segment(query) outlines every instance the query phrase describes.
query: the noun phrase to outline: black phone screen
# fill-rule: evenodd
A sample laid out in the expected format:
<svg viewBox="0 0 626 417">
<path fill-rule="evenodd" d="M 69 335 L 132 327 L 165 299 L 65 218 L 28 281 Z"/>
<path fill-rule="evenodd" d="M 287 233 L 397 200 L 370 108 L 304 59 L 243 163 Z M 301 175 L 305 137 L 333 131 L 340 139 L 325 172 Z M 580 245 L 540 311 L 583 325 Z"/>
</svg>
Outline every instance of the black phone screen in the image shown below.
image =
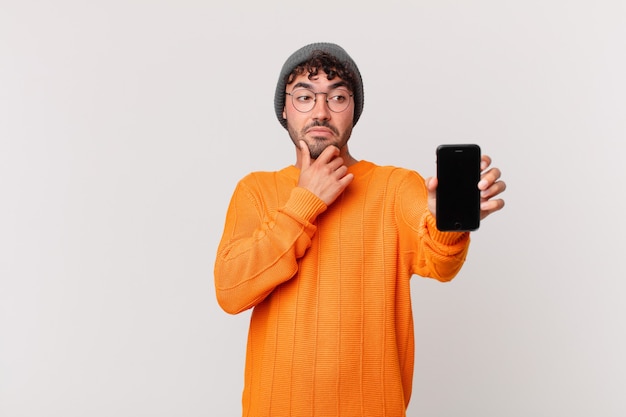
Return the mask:
<svg viewBox="0 0 626 417">
<path fill-rule="evenodd" d="M 469 231 L 478 229 L 480 222 L 480 192 L 478 188 L 478 183 L 480 179 L 480 165 L 481 155 L 480 146 L 473 144 L 463 144 L 459 145 L 442 145 L 437 148 L 437 175 L 438 181 L 436 205 L 436 214 L 437 228 L 442 231 Z"/>
</svg>

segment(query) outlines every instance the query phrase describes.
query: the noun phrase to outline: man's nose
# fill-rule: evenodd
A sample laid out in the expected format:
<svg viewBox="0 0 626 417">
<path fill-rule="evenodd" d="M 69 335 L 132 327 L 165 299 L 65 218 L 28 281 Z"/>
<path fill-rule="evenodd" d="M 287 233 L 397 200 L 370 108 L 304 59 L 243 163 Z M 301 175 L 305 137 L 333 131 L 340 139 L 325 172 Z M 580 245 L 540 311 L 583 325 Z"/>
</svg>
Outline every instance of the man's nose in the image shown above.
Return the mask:
<svg viewBox="0 0 626 417">
<path fill-rule="evenodd" d="M 327 101 L 327 95 L 324 93 L 317 93 L 314 107 L 312 111 L 312 118 L 320 120 L 326 120 L 330 118 L 330 110 Z"/>
</svg>

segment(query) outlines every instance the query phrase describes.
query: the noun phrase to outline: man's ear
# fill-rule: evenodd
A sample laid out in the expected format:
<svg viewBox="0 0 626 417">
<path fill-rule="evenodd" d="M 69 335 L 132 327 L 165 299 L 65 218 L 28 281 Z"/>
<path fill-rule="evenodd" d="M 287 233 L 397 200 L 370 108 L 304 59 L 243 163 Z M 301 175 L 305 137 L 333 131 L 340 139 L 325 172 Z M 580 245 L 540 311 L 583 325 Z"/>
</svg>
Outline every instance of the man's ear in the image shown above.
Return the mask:
<svg viewBox="0 0 626 417">
<path fill-rule="evenodd" d="M 287 120 L 285 119 L 287 119 L 285 110 L 283 109 L 282 115 L 283 119 Z"/>
</svg>

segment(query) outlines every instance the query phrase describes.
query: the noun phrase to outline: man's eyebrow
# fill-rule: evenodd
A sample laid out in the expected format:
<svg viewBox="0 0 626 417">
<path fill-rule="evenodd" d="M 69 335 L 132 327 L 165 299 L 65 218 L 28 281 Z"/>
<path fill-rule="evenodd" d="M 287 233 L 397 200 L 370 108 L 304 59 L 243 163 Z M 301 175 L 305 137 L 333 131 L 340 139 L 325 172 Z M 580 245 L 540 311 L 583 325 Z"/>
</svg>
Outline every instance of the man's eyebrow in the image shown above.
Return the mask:
<svg viewBox="0 0 626 417">
<path fill-rule="evenodd" d="M 297 82 L 293 87 L 293 89 L 300 88 L 312 89 L 313 86 L 311 84 L 303 82 Z"/>
<path fill-rule="evenodd" d="M 295 89 L 299 88 L 303 88 L 311 90 L 313 89 L 313 85 L 302 81 L 295 84 L 294 85 L 292 91 Z M 329 86 L 329 90 L 331 90 L 340 87 L 344 87 L 349 88 L 348 83 L 345 81 L 341 80 Z"/>
<path fill-rule="evenodd" d="M 331 90 L 332 89 L 340 87 L 345 87 L 349 89 L 349 87 L 348 83 L 342 80 L 335 83 L 330 86 Z"/>
</svg>

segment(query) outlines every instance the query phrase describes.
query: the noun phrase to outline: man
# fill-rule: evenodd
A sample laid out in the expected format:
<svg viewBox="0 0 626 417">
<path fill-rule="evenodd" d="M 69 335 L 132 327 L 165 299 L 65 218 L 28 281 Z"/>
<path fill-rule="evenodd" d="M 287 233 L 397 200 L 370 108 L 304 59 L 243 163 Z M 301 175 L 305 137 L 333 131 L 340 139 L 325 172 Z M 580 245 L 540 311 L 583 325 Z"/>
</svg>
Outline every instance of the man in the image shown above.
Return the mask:
<svg viewBox="0 0 626 417">
<path fill-rule="evenodd" d="M 275 94 L 275 110 L 279 121 L 288 131 L 296 151 L 296 164 L 275 172 L 254 172 L 239 181 L 229 207 L 215 265 L 215 285 L 218 302 L 226 312 L 234 314 L 254 307 L 249 330 L 243 399 L 243 416 L 405 416 L 411 393 L 413 373 L 414 340 L 409 281 L 413 274 L 445 281 L 451 280 L 463 265 L 469 246 L 469 232 L 442 232 L 436 229 L 435 214 L 436 177 L 426 181 L 413 170 L 381 166 L 353 158 L 348 149 L 348 139 L 363 110 L 363 83 L 357 66 L 344 49 L 332 43 L 308 44 L 291 55 L 282 68 Z M 489 168 L 490 158 L 484 155 L 479 185 L 482 194 L 481 219 L 504 206 L 503 200 L 494 198 L 506 188 L 497 168 Z"/>
</svg>

